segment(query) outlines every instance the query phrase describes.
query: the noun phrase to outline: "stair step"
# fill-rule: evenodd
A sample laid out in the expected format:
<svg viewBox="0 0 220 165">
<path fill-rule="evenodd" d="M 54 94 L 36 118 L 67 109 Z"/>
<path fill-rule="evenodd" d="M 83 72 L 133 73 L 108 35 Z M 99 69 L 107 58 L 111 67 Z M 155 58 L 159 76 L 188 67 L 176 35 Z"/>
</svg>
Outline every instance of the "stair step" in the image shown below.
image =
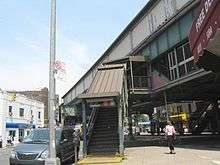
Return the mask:
<svg viewBox="0 0 220 165">
<path fill-rule="evenodd" d="M 108 121 L 106 120 L 111 120 L 118 121 L 118 117 L 115 117 L 107 116 L 105 117 L 99 117 L 95 120 L 97 121 L 102 120 Z"/>
<path fill-rule="evenodd" d="M 102 138 L 111 139 L 118 138 L 118 134 L 116 133 L 111 133 L 109 134 L 94 134 L 93 133 L 92 138 L 100 138 L 98 139 Z"/>
<path fill-rule="evenodd" d="M 100 115 L 100 116 L 104 115 L 102 116 L 111 115 L 116 115 L 117 117 L 118 113 L 119 112 L 100 112 L 99 111 L 98 116 Z"/>
<path fill-rule="evenodd" d="M 107 136 L 91 136 L 94 137 L 90 139 L 91 142 L 96 141 L 104 141 L 102 142 L 109 141 L 115 141 L 119 140 L 119 136 L 118 135 L 116 136 L 109 136 L 111 137 Z"/>
<path fill-rule="evenodd" d="M 111 141 L 107 140 L 103 139 L 104 140 L 98 140 L 94 139 L 91 141 L 90 141 L 89 145 L 108 145 L 115 144 L 119 144 L 119 139 L 117 138 L 118 139 L 109 140 Z"/>
<path fill-rule="evenodd" d="M 93 134 L 95 135 L 96 134 L 106 134 L 117 135 L 118 131 L 114 129 L 112 130 L 93 130 Z"/>
<path fill-rule="evenodd" d="M 96 120 L 96 123 L 94 124 L 109 124 L 109 125 L 117 123 L 116 124 L 119 122 L 116 120 L 106 119 L 102 119 L 100 120 Z"/>
<path fill-rule="evenodd" d="M 117 151 L 118 153 L 118 147 L 116 148 L 89 148 L 88 152 L 94 154 L 106 154 L 110 153 L 115 154 Z"/>
<path fill-rule="evenodd" d="M 93 129 L 93 131 L 99 131 L 97 132 L 104 131 L 112 131 L 110 130 L 114 131 L 118 131 L 118 127 L 116 126 L 112 126 L 108 127 L 102 126 L 104 127 L 98 127 Z"/>
<path fill-rule="evenodd" d="M 99 128 L 106 128 L 106 124 L 105 123 L 103 124 L 104 123 L 98 124 L 96 123 L 94 127 L 94 129 Z M 109 125 L 111 126 L 109 127 L 118 127 L 118 123 L 113 123 Z"/>
<path fill-rule="evenodd" d="M 119 146 L 119 142 L 110 142 L 108 143 L 92 143 L 88 146 L 91 148 L 115 148 Z"/>
</svg>

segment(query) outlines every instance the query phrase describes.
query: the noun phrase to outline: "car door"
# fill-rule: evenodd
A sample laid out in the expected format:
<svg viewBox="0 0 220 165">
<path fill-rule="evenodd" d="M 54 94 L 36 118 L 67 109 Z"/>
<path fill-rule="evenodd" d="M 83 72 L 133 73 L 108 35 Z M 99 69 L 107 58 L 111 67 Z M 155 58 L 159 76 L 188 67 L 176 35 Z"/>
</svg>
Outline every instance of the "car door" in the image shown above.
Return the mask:
<svg viewBox="0 0 220 165">
<path fill-rule="evenodd" d="M 60 157 L 62 162 L 67 161 L 65 160 L 71 159 L 71 156 L 72 158 L 74 152 L 73 139 L 73 131 L 69 130 L 63 130 L 61 134 L 60 150 Z"/>
</svg>

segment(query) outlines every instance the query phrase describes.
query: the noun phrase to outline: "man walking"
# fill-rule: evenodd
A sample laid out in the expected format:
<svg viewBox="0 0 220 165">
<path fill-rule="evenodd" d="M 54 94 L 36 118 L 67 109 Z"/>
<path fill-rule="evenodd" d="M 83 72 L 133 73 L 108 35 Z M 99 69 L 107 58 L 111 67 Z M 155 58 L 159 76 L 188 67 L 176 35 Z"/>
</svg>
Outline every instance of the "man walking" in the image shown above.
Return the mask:
<svg viewBox="0 0 220 165">
<path fill-rule="evenodd" d="M 167 138 L 168 145 L 170 150 L 170 154 L 175 154 L 174 149 L 174 140 L 176 132 L 174 127 L 170 121 L 168 121 L 166 126 L 165 129 L 165 134 Z"/>
</svg>

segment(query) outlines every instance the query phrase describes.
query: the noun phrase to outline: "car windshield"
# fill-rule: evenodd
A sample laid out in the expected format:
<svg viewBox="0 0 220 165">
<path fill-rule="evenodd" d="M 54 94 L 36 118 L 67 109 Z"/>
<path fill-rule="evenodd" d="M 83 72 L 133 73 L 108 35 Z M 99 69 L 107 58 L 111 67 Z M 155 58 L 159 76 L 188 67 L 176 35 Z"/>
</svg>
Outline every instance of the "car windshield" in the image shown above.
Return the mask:
<svg viewBox="0 0 220 165">
<path fill-rule="evenodd" d="M 38 129 L 34 130 L 29 134 L 29 135 L 24 138 L 23 143 L 48 143 L 49 141 L 49 129 L 41 129 L 37 130 Z M 57 143 L 60 139 L 61 135 L 61 131 L 62 130 L 58 129 L 56 131 L 56 141 Z"/>
</svg>

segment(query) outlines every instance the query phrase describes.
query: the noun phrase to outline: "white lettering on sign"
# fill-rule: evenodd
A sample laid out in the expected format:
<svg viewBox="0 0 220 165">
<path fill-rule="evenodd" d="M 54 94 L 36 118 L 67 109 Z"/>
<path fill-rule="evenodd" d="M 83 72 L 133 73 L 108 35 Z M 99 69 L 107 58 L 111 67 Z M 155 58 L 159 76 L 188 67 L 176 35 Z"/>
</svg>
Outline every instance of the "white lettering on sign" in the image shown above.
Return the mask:
<svg viewBox="0 0 220 165">
<path fill-rule="evenodd" d="M 204 21 L 207 14 L 208 13 L 211 6 L 213 2 L 213 0 L 206 0 L 203 8 L 202 8 L 198 18 L 196 22 L 196 27 L 197 33 L 199 31 Z"/>
<path fill-rule="evenodd" d="M 197 53 L 200 54 L 202 50 L 202 44 L 200 43 L 197 48 Z"/>
<path fill-rule="evenodd" d="M 213 33 L 213 30 L 211 26 L 210 26 L 206 32 L 207 41 L 208 40 L 211 38 L 211 37 Z"/>
</svg>

